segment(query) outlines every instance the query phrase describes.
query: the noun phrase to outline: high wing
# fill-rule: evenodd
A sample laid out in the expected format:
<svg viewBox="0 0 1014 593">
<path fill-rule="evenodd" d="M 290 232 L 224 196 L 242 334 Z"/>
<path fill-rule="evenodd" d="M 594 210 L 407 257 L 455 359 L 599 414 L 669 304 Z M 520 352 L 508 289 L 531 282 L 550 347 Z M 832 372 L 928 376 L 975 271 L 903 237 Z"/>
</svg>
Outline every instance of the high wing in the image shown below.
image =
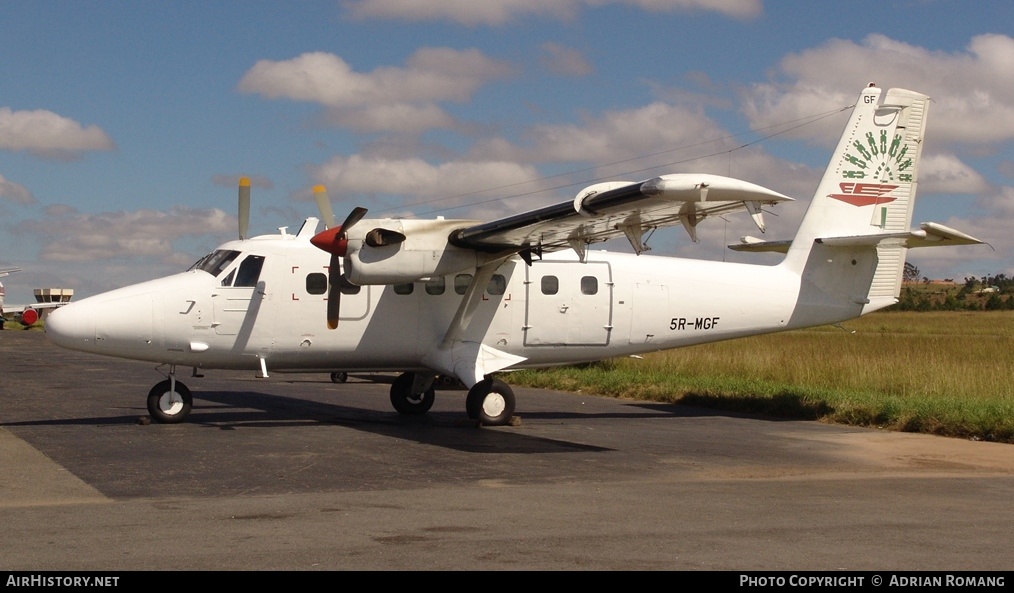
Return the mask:
<svg viewBox="0 0 1014 593">
<path fill-rule="evenodd" d="M 639 182 L 610 182 L 593 185 L 581 191 L 572 202 L 564 202 L 508 217 L 459 229 L 451 234 L 449 242 L 458 247 L 487 252 L 519 251 L 523 256 L 572 247 L 583 260 L 586 245 L 626 236 L 637 254 L 645 250 L 641 239 L 644 233 L 651 229 L 682 224 L 696 243 L 696 225 L 707 216 L 719 215 L 747 209 L 762 233 L 765 229 L 761 207 L 793 199 L 774 191 L 742 180 L 709 174 L 670 174 Z"/>
<path fill-rule="evenodd" d="M 358 285 L 389 285 L 466 272 L 471 278 L 441 343 L 422 360 L 427 367 L 459 378 L 473 386 L 487 375 L 524 360 L 467 337 L 466 329 L 495 270 L 507 259 L 518 253 L 527 263 L 544 252 L 572 248 L 583 262 L 588 244 L 626 236 L 637 254 L 645 250 L 641 236 L 650 229 L 682 224 L 696 242 L 696 225 L 706 217 L 747 209 L 761 231 L 765 231 L 761 206 L 792 200 L 787 196 L 748 182 L 710 174 L 670 174 L 638 182 L 607 182 L 586 187 L 573 200 L 488 222 L 459 220 L 363 219 L 366 209 L 356 208 L 343 223 L 316 234 L 310 243 L 332 255 L 329 267 L 330 285 L 335 288 L 342 280 Z M 328 301 L 328 328 L 338 328 L 340 290 L 333 289 Z"/>
</svg>

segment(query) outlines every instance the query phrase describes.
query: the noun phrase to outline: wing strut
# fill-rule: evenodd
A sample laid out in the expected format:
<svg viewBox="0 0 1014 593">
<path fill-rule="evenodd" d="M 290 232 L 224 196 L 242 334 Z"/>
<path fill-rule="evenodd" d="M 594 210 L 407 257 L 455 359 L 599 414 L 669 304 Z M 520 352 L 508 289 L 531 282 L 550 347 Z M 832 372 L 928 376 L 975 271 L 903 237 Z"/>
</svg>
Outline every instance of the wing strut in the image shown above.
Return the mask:
<svg viewBox="0 0 1014 593">
<path fill-rule="evenodd" d="M 474 274 L 443 339 L 437 347 L 423 358 L 424 364 L 443 373 L 458 377 L 466 386 L 470 388 L 484 379 L 486 375 L 523 361 L 525 358 L 507 353 L 478 342 L 462 340 L 479 304 L 482 296 L 494 273 L 506 258 L 498 258 L 476 268 Z"/>
<path fill-rule="evenodd" d="M 450 348 L 454 342 L 459 341 L 476 310 L 480 301 L 482 294 L 496 270 L 504 260 L 499 259 L 476 268 L 475 272 L 444 337 L 440 345 L 441 348 Z"/>
</svg>

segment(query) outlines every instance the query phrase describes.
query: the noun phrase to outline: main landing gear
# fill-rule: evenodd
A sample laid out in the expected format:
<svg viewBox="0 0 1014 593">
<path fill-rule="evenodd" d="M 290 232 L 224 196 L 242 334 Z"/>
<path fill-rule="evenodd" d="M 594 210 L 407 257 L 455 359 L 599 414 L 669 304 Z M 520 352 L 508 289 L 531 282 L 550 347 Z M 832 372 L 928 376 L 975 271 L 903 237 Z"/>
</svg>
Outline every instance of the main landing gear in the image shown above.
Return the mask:
<svg viewBox="0 0 1014 593">
<path fill-rule="evenodd" d="M 477 420 L 483 425 L 497 426 L 508 425 L 515 411 L 515 397 L 513 392 L 507 384 L 500 380 L 487 378 L 473 386 L 469 391 L 466 400 L 466 412 L 469 418 Z"/>
<path fill-rule="evenodd" d="M 515 410 L 515 396 L 510 387 L 502 381 L 495 379 L 486 379 L 471 387 L 466 398 L 466 412 L 469 418 L 489 426 L 501 426 L 509 424 Z M 419 373 L 408 372 L 399 376 L 391 386 L 390 395 L 391 403 L 397 412 L 408 415 L 416 415 L 426 413 L 432 407 L 435 398 L 434 377 Z"/>
<path fill-rule="evenodd" d="M 390 394 L 390 400 L 395 410 L 402 414 L 409 415 L 417 415 L 427 413 L 435 401 L 434 378 L 423 374 L 415 373 L 403 373 L 392 383 Z"/>
</svg>

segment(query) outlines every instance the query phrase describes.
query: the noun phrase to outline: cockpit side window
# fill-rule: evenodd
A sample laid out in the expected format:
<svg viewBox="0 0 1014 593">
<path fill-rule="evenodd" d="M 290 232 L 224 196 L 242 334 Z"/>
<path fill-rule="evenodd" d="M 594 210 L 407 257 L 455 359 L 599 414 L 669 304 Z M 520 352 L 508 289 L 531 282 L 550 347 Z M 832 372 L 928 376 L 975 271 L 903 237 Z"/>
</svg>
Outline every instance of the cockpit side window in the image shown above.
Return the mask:
<svg viewBox="0 0 1014 593">
<path fill-rule="evenodd" d="M 231 263 L 238 257 L 240 251 L 230 250 L 218 250 L 206 256 L 196 263 L 191 269 L 198 269 L 206 272 L 216 277 Z"/>
<path fill-rule="evenodd" d="M 264 256 L 254 255 L 250 255 L 243 260 L 238 269 L 238 272 L 234 286 L 237 287 L 255 287 L 257 283 L 264 261 Z"/>
</svg>

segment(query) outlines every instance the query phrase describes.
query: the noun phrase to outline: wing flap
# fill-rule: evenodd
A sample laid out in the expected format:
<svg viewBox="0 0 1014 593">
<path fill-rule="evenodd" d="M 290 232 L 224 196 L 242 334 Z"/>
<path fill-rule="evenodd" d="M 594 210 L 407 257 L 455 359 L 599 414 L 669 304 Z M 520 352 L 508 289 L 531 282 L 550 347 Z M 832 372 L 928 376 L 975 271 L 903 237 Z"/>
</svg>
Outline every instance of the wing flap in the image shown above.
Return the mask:
<svg viewBox="0 0 1014 593">
<path fill-rule="evenodd" d="M 772 190 L 737 179 L 707 174 L 671 174 L 639 182 L 614 182 L 594 185 L 582 190 L 572 202 L 565 202 L 457 230 L 450 236 L 453 244 L 482 251 L 523 250 L 550 251 L 627 236 L 639 252 L 639 237 L 649 229 L 683 224 L 690 232 L 703 218 L 747 209 L 763 231 L 760 207 L 793 199 Z"/>
</svg>

